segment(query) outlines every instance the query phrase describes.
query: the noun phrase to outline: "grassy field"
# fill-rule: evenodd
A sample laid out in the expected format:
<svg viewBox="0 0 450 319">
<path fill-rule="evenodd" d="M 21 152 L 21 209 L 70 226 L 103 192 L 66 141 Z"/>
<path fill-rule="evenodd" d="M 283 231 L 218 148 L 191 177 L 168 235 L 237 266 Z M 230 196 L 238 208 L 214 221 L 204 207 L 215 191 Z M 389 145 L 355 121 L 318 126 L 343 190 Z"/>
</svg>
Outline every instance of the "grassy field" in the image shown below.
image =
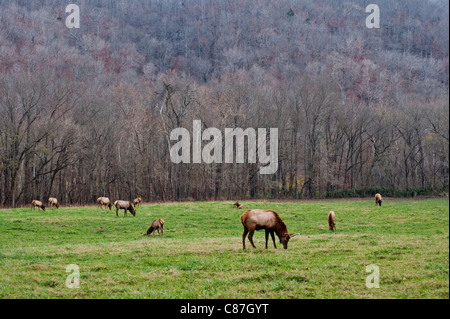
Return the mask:
<svg viewBox="0 0 450 319">
<path fill-rule="evenodd" d="M 269 239 L 269 250 L 264 249 L 264 231 L 255 232 L 254 240 L 257 250 L 247 242 L 247 250 L 243 251 L 241 239 L 243 228 L 239 218 L 243 211 L 235 208 L 231 202 L 203 202 L 145 205 L 138 207 L 136 217 L 123 217 L 123 210 L 117 218 L 114 211 L 102 211 L 94 207 L 67 207 L 44 212 L 28 208 L 0 210 L 0 298 L 284 298 L 449 298 L 449 199 L 409 200 L 386 199 L 382 207 L 376 207 L 373 199 L 287 202 L 242 202 L 248 208 L 268 208 L 276 210 L 287 225 L 288 231 L 300 233 L 289 242 L 289 248 L 285 251 L 280 243 L 275 250 Z M 66 288 L 66 266 L 76 263 L 80 272 L 80 288 L 74 289 Z M 155 218 L 163 218 L 165 222 L 164 238 L 142 236 Z M 379 266 L 379 288 L 366 288 L 366 266 L 373 264 Z M 337 231 L 333 233 L 328 230 L 327 215 L 329 210 L 335 210 Z"/>
</svg>

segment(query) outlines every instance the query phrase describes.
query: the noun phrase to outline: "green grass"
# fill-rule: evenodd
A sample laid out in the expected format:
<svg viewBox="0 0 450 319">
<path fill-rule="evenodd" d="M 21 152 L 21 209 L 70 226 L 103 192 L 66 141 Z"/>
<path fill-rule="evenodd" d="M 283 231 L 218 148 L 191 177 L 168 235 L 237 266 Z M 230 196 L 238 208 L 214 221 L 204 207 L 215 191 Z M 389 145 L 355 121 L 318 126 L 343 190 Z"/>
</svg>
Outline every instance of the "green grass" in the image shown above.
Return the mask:
<svg viewBox="0 0 450 319">
<path fill-rule="evenodd" d="M 205 202 L 147 205 L 138 208 L 136 217 L 123 217 L 123 211 L 117 218 L 114 211 L 101 211 L 95 207 L 67 207 L 44 212 L 25 208 L 0 210 L 0 298 L 298 298 L 449 298 L 449 200 L 403 200 L 385 199 L 382 207 L 376 207 L 373 200 L 334 200 L 289 202 L 243 202 L 247 208 L 264 208 L 276 210 L 287 225 L 288 231 L 300 233 L 290 241 L 288 249 L 274 249 L 269 238 L 269 250 L 264 249 L 264 231 L 256 232 L 254 238 L 256 250 L 247 242 L 247 250 L 243 251 L 241 239 L 243 228 L 239 218 L 243 211 L 235 208 L 231 202 Z M 70 289 L 65 286 L 67 276 L 66 267 L 71 264 L 78 264 L 80 272 L 80 289 Z M 366 266 L 376 264 L 380 271 L 380 288 L 366 288 Z M 163 218 L 165 222 L 164 237 L 146 237 L 142 236 L 155 218 Z M 329 210 L 335 210 L 337 232 L 328 231 L 327 214 Z M 107 231 L 98 232 L 100 227 Z"/>
</svg>

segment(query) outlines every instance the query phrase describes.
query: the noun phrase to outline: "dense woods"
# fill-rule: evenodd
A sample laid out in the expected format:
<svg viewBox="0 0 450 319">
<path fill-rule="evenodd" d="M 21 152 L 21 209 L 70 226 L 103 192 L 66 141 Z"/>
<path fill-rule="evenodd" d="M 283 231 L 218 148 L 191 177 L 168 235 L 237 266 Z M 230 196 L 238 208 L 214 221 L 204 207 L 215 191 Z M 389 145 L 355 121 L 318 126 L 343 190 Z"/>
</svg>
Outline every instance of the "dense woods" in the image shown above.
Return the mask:
<svg viewBox="0 0 450 319">
<path fill-rule="evenodd" d="M 409 196 L 416 193 L 440 192 L 449 188 L 449 7 L 447 1 L 376 1 L 380 9 L 380 29 L 366 29 L 366 7 L 371 1 L 243 0 L 210 1 L 206 0 L 91 0 L 64 2 L 54 0 L 36 1 L 0 1 L 0 206 L 29 205 L 32 199 L 46 200 L 56 196 L 61 204 L 92 204 L 100 196 L 130 200 L 139 195 L 146 201 L 266 198 L 308 198 L 370 195 L 382 189 L 384 194 Z M 277 173 L 270 175 L 258 174 L 260 163 L 173 164 L 170 159 L 170 132 L 179 126 L 192 131 L 193 120 L 201 120 L 203 128 L 278 128 L 279 152 Z M 65 6 L 70 3 L 79 4 L 81 13 L 80 29 L 70 29 L 65 26 Z"/>
</svg>

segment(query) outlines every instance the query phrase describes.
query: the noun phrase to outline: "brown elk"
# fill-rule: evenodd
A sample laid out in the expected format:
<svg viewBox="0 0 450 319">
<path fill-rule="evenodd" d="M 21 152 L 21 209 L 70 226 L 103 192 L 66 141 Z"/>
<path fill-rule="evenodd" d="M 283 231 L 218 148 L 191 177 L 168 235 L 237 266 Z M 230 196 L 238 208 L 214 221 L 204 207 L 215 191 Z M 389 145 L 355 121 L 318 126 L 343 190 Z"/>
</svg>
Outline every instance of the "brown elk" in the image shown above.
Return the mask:
<svg viewBox="0 0 450 319">
<path fill-rule="evenodd" d="M 233 205 L 234 205 L 239 209 L 244 209 L 245 207 L 245 206 L 240 204 L 236 201 Z"/>
<path fill-rule="evenodd" d="M 155 230 L 157 230 L 159 236 L 163 236 L 163 232 L 164 220 L 160 218 L 161 219 L 154 220 L 151 225 L 147 231 L 146 235 L 145 233 L 144 235 L 148 236 L 152 235 L 153 236 Z M 161 229 L 161 233 L 160 235 L 160 231 Z"/>
<path fill-rule="evenodd" d="M 103 206 L 107 206 L 111 210 L 112 205 L 110 199 L 107 197 L 99 197 L 97 200 L 98 205 L 103 209 Z"/>
<path fill-rule="evenodd" d="M 119 209 L 124 209 L 124 216 L 127 216 L 127 211 L 130 211 L 134 217 L 136 215 L 136 211 L 135 211 L 131 202 L 129 201 L 117 200 L 114 203 L 115 208 L 116 206 L 116 215 L 118 218 L 118 213 Z"/>
<path fill-rule="evenodd" d="M 329 230 L 334 231 L 336 229 L 335 224 L 335 215 L 334 211 L 330 211 L 328 214 L 328 218 Z"/>
<path fill-rule="evenodd" d="M 375 195 L 375 204 L 381 206 L 383 200 L 381 195 L 378 193 Z"/>
<path fill-rule="evenodd" d="M 42 209 L 44 211 L 45 211 L 45 207 L 44 203 L 38 200 L 33 200 L 32 203 L 32 208 L 34 211 L 35 207 L 38 207 L 39 210 L 39 208 Z"/>
<path fill-rule="evenodd" d="M 140 197 L 138 197 L 134 199 L 133 202 L 134 207 L 136 208 L 137 205 L 141 205 L 140 204 L 142 200 L 142 198 Z"/>
<path fill-rule="evenodd" d="M 288 243 L 290 239 L 297 234 L 289 234 L 287 230 L 286 225 L 281 219 L 279 214 L 272 210 L 268 210 L 254 209 L 252 210 L 246 210 L 241 216 L 241 221 L 244 227 L 244 231 L 242 236 L 243 250 L 245 250 L 245 239 L 248 233 L 248 238 L 252 246 L 256 248 L 253 242 L 253 235 L 255 230 L 265 229 L 265 248 L 268 249 L 268 237 L 270 232 L 273 241 L 274 247 L 277 248 L 275 242 L 274 233 L 276 233 L 279 238 L 281 244 L 283 244 L 284 249 L 287 249 Z"/>
<path fill-rule="evenodd" d="M 49 206 L 52 207 L 56 207 L 58 210 L 60 206 L 58 200 L 55 198 L 50 197 L 48 200 Z"/>
</svg>

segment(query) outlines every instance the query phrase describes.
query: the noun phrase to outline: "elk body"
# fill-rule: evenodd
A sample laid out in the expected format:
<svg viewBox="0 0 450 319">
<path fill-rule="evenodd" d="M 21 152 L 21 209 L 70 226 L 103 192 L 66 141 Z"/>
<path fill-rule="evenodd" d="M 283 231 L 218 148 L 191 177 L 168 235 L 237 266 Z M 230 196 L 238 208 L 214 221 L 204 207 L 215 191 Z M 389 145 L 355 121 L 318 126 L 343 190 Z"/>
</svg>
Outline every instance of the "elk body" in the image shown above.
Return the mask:
<svg viewBox="0 0 450 319">
<path fill-rule="evenodd" d="M 39 210 L 39 208 L 42 209 L 44 211 L 45 211 L 45 207 L 44 203 L 38 200 L 33 200 L 32 203 L 32 208 L 34 211 L 35 207 L 38 207 Z"/>
<path fill-rule="evenodd" d="M 101 208 L 102 210 L 103 208 L 103 206 L 107 206 L 111 210 L 112 205 L 110 199 L 107 197 L 99 197 L 97 200 L 98 204 Z"/>
<path fill-rule="evenodd" d="M 281 244 L 283 244 L 284 249 L 286 249 L 290 238 L 294 237 L 297 234 L 289 234 L 287 230 L 286 225 L 281 219 L 277 212 L 271 210 L 267 210 L 255 209 L 253 210 L 247 210 L 242 214 L 240 218 L 244 228 L 244 231 L 242 236 L 243 250 L 245 250 L 245 239 L 248 233 L 248 238 L 252 246 L 256 248 L 253 242 L 253 235 L 256 230 L 265 229 L 265 248 L 268 249 L 268 237 L 270 232 L 273 241 L 274 247 L 277 248 L 275 241 L 274 233 L 276 233 L 279 239 Z"/>
<path fill-rule="evenodd" d="M 114 205 L 116 208 L 116 215 L 118 218 L 118 213 L 119 209 L 124 209 L 124 216 L 127 216 L 127 211 L 130 211 L 134 217 L 136 214 L 136 213 L 131 202 L 129 201 L 118 200 L 116 201 L 115 201 Z"/>
<path fill-rule="evenodd" d="M 245 206 L 240 204 L 236 201 L 233 205 L 234 205 L 239 209 L 244 209 L 245 207 Z"/>
<path fill-rule="evenodd" d="M 328 214 L 328 218 L 329 230 L 334 231 L 336 229 L 335 224 L 335 215 L 334 211 L 330 211 Z"/>
<path fill-rule="evenodd" d="M 381 206 L 383 200 L 381 195 L 378 193 L 375 195 L 375 204 Z"/>
<path fill-rule="evenodd" d="M 134 207 L 136 208 L 137 205 L 141 205 L 140 204 L 142 200 L 142 198 L 140 197 L 138 197 L 134 199 L 133 202 Z"/>
<path fill-rule="evenodd" d="M 151 225 L 147 231 L 146 235 L 145 233 L 144 235 L 148 236 L 152 235 L 153 236 L 154 231 L 157 230 L 159 236 L 163 236 L 163 232 L 164 220 L 160 218 L 161 219 L 154 220 Z M 161 233 L 160 235 L 160 231 L 161 229 Z"/>
<path fill-rule="evenodd" d="M 48 200 L 49 206 L 52 207 L 56 207 L 58 209 L 60 205 L 59 204 L 58 200 L 55 198 L 50 197 Z"/>
</svg>

